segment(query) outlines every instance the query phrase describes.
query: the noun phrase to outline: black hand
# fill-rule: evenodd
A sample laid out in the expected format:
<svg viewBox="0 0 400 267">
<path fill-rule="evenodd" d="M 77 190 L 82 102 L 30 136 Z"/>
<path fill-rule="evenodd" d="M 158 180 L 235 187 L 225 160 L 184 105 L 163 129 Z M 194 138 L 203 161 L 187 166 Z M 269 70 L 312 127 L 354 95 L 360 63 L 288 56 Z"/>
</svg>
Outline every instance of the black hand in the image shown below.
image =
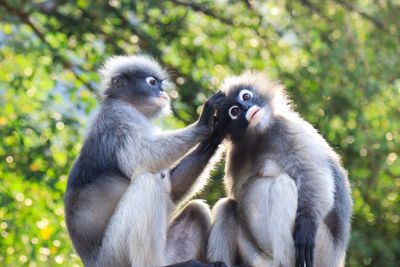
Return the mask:
<svg viewBox="0 0 400 267">
<path fill-rule="evenodd" d="M 199 149 L 204 153 L 210 152 L 214 152 L 217 148 L 219 145 L 227 135 L 228 131 L 227 130 L 227 125 L 221 118 L 217 118 L 219 119 L 216 119 L 213 131 L 209 137 L 200 144 Z"/>
<path fill-rule="evenodd" d="M 315 239 L 316 229 L 315 224 L 312 219 L 299 216 L 296 220 L 296 225 L 294 235 L 294 240 L 296 252 L 296 267 L 304 267 L 304 263 L 308 267 L 313 267 L 313 256 L 315 244 Z"/>
<path fill-rule="evenodd" d="M 199 123 L 204 125 L 213 126 L 214 122 L 214 115 L 215 111 L 223 101 L 225 97 L 225 95 L 220 91 L 218 91 L 205 102 L 202 114 L 201 114 L 199 119 Z"/>
</svg>

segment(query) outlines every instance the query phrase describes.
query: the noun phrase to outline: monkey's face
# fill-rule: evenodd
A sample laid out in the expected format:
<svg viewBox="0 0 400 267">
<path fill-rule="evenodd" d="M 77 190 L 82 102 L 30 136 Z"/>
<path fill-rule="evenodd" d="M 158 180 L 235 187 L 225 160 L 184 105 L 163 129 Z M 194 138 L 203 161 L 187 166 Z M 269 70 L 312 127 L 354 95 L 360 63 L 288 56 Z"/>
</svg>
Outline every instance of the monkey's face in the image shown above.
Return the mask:
<svg viewBox="0 0 400 267">
<path fill-rule="evenodd" d="M 255 133 L 264 131 L 268 123 L 270 116 L 270 110 L 267 101 L 250 86 L 239 86 L 233 90 L 230 90 L 226 97 L 225 101 L 218 110 L 217 113 L 218 120 L 220 121 L 221 125 L 225 125 L 227 133 L 233 140 L 241 138 L 246 132 Z"/>
<path fill-rule="evenodd" d="M 112 79 L 112 87 L 111 94 L 116 95 L 132 104 L 142 113 L 147 117 L 153 117 L 161 113 L 168 113 L 170 108 L 170 99 L 166 92 L 169 88 L 173 87 L 173 84 L 167 80 L 161 78 L 156 72 L 139 70 L 133 70 L 128 73 L 120 74 Z"/>
</svg>

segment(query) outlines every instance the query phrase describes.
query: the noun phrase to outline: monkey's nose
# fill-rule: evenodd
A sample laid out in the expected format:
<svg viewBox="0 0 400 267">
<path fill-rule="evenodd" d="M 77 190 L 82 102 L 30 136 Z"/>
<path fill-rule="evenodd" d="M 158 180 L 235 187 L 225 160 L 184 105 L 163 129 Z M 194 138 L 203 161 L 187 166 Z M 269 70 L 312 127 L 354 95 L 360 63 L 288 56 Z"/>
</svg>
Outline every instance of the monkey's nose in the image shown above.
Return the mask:
<svg viewBox="0 0 400 267">
<path fill-rule="evenodd" d="M 254 105 L 251 104 L 247 104 L 243 105 L 244 110 L 247 111 Z"/>
</svg>

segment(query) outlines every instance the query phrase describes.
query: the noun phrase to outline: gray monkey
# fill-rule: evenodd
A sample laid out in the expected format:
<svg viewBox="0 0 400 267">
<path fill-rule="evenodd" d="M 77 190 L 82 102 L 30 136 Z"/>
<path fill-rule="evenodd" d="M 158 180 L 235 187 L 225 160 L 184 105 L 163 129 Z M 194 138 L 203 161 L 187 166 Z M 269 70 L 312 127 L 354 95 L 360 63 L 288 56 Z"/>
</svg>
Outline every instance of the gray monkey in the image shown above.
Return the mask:
<svg viewBox="0 0 400 267">
<path fill-rule="evenodd" d="M 260 74 L 248 71 L 239 76 L 226 79 L 223 86 L 226 99 L 217 111 L 217 119 L 223 127 L 214 130 L 228 134 L 225 173 L 225 183 L 228 197 L 220 200 L 213 209 L 213 224 L 208 245 L 208 259 L 224 261 L 227 265 L 242 264 L 253 266 L 296 267 L 304 266 L 331 267 L 343 266 L 349 237 L 352 206 L 349 183 L 346 171 L 342 168 L 339 157 L 317 131 L 292 110 L 286 93 L 282 86 L 265 78 Z"/>
<path fill-rule="evenodd" d="M 65 196 L 65 210 L 67 227 L 74 246 L 85 266 L 159 266 L 169 264 L 176 266 L 223 266 L 219 263 L 206 265 L 192 259 L 204 259 L 208 231 L 211 225 L 211 216 L 208 206 L 200 201 L 192 201 L 170 221 L 175 205 L 198 190 L 206 182 L 196 180 L 215 151 L 220 141 L 211 136 L 214 122 L 214 110 L 223 97 L 221 93 L 215 95 L 205 103 L 204 110 L 197 122 L 183 129 L 169 132 L 160 132 L 149 120 L 159 115 L 168 113 L 170 101 L 164 90 L 171 85 L 166 72 L 155 60 L 146 56 L 118 56 L 107 60 L 101 72 L 103 78 L 104 96 L 100 109 L 90 128 L 80 153 L 70 173 Z M 203 142 L 199 146 L 171 171 L 165 170 L 169 168 L 199 142 Z M 193 188 L 194 181 L 199 187 Z"/>
</svg>

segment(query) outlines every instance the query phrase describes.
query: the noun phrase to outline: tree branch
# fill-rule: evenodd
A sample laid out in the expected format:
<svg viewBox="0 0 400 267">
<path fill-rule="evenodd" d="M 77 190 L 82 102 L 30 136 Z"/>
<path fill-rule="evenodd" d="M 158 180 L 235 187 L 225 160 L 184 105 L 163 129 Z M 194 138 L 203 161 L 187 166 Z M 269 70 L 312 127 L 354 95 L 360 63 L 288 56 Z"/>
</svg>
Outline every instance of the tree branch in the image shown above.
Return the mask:
<svg viewBox="0 0 400 267">
<path fill-rule="evenodd" d="M 315 13 L 322 17 L 323 18 L 329 23 L 333 23 L 334 21 L 330 18 L 324 14 L 320 7 L 316 5 L 308 0 L 301 0 L 300 2 L 312 12 L 310 13 Z"/>
<path fill-rule="evenodd" d="M 386 28 L 383 22 L 376 18 L 375 18 L 368 14 L 363 11 L 360 10 L 352 4 L 342 0 L 335 0 L 335 2 L 347 9 L 349 10 L 357 13 L 374 24 L 377 28 L 386 30 Z"/>
<path fill-rule="evenodd" d="M 119 10 L 114 7 L 109 6 L 111 10 L 122 22 L 122 27 L 129 28 L 138 36 L 140 41 L 138 45 L 141 49 L 149 51 L 159 59 L 162 63 L 169 71 L 169 72 L 174 74 L 175 76 L 184 78 L 187 84 L 191 84 L 195 87 L 200 87 L 200 85 L 190 76 L 184 74 L 176 67 L 166 63 L 161 60 L 163 53 L 156 45 L 153 39 L 140 29 L 128 21 L 128 19 L 122 14 L 121 14 Z M 175 109 L 173 109 L 173 114 L 180 120 L 186 124 L 190 122 L 182 117 L 177 113 Z M 125 42 L 129 42 L 126 39 Z"/>
<path fill-rule="evenodd" d="M 226 18 L 219 16 L 216 14 L 210 9 L 203 5 L 204 6 L 195 3 L 186 1 L 178 0 L 171 0 L 171 2 L 177 5 L 181 6 L 188 7 L 193 10 L 197 12 L 200 12 L 208 16 L 218 20 L 224 23 L 232 26 L 234 25 L 234 21 L 232 19 Z"/>
</svg>

